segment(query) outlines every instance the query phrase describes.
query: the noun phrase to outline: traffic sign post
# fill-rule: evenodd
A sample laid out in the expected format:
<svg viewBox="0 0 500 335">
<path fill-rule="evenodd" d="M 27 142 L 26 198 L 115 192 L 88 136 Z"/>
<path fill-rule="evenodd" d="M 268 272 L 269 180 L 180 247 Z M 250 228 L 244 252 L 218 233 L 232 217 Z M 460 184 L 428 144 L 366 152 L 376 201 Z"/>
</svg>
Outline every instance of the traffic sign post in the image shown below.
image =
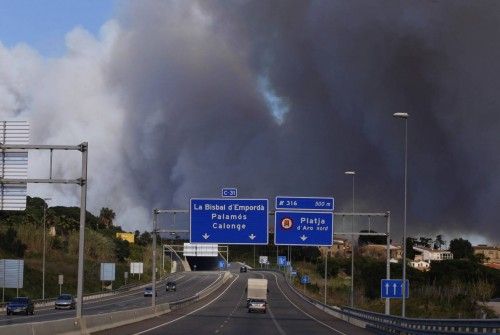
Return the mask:
<svg viewBox="0 0 500 335">
<path fill-rule="evenodd" d="M 386 299 L 398 298 L 401 299 L 403 298 L 403 293 L 402 295 L 403 289 L 402 290 L 403 283 L 403 279 L 381 279 L 381 298 Z M 409 282 L 410 281 L 406 280 L 405 289 L 406 294 L 405 295 L 405 299 L 409 298 Z"/>
<path fill-rule="evenodd" d="M 209 243 L 232 244 L 249 244 L 268 245 L 268 199 L 191 199 L 190 204 L 190 239 L 191 243 Z"/>
<path fill-rule="evenodd" d="M 277 196 L 275 204 L 277 210 L 321 210 L 326 211 L 324 210 L 334 211 L 334 198 L 328 197 L 297 197 L 281 196 Z"/>
<path fill-rule="evenodd" d="M 62 291 L 62 286 L 64 282 L 64 275 L 60 274 L 58 276 L 59 293 L 60 296 Z"/>
<path fill-rule="evenodd" d="M 306 291 L 306 285 L 310 283 L 310 279 L 308 275 L 302 275 L 300 281 L 304 286 L 304 294 Z"/>
<path fill-rule="evenodd" d="M 311 212 L 275 211 L 275 245 L 313 246 L 331 246 L 333 242 L 333 213 L 329 212 Z"/>
</svg>

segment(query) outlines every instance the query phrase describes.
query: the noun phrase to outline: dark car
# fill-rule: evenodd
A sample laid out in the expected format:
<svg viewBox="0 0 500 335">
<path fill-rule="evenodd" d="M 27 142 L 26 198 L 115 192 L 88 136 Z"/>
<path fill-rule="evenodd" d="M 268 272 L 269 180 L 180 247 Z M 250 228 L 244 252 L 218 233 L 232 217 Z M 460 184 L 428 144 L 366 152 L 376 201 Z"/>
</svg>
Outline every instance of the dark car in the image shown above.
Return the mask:
<svg viewBox="0 0 500 335">
<path fill-rule="evenodd" d="M 59 296 L 55 302 L 55 309 L 75 309 L 75 301 L 74 297 L 70 294 L 63 294 Z"/>
<path fill-rule="evenodd" d="M 152 297 L 153 291 L 152 287 L 146 287 L 144 291 L 144 297 L 148 297 L 146 296 Z M 158 295 L 158 291 L 156 289 L 155 294 L 156 297 Z"/>
<path fill-rule="evenodd" d="M 15 298 L 8 303 L 6 307 L 6 311 L 7 315 L 16 314 L 20 314 L 20 313 L 28 315 L 29 314 L 33 315 L 34 313 L 34 305 L 31 299 L 27 297 L 17 297 L 19 298 Z"/>
<path fill-rule="evenodd" d="M 166 289 L 167 293 L 169 291 L 176 291 L 176 283 L 174 281 L 170 281 L 166 283 Z"/>
<path fill-rule="evenodd" d="M 267 304 L 266 300 L 262 299 L 251 299 L 247 302 L 248 312 L 250 313 L 254 311 L 265 313 L 266 313 L 267 308 Z"/>
<path fill-rule="evenodd" d="M 247 267 L 245 266 L 241 266 L 240 269 L 240 273 L 246 273 L 247 271 Z"/>
</svg>

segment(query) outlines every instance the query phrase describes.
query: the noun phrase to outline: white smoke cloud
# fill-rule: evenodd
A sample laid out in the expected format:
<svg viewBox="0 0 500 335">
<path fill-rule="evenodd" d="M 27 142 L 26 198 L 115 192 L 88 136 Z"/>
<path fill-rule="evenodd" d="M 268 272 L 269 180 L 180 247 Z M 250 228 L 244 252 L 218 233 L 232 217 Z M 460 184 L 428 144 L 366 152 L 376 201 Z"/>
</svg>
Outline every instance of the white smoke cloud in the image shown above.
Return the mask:
<svg viewBox="0 0 500 335">
<path fill-rule="evenodd" d="M 122 140 L 126 135 L 123 129 L 124 114 L 119 95 L 106 80 L 106 76 L 114 44 L 121 33 L 121 29 L 116 21 L 110 21 L 102 26 L 97 37 L 82 28 L 77 27 L 66 35 L 66 51 L 63 56 L 55 58 L 45 58 L 27 45 L 23 44 L 8 48 L 0 44 L 0 120 L 27 120 L 31 123 L 31 144 L 59 144 L 74 145 L 85 141 L 89 141 L 89 157 L 88 170 L 89 184 L 87 202 L 89 211 L 98 214 L 100 207 L 109 206 L 117 212 L 117 223 L 129 229 L 144 229 L 149 219 L 149 210 L 137 206 L 130 195 L 134 190 L 129 189 L 123 167 Z M 73 185 L 29 185 L 28 194 L 34 196 L 51 197 L 50 205 L 62 205 L 79 206 L 80 188 Z M 81 154 L 77 152 L 55 152 L 53 178 L 79 178 L 81 169 Z M 47 178 L 49 171 L 49 152 L 31 151 L 29 174 L 30 178 Z"/>
</svg>

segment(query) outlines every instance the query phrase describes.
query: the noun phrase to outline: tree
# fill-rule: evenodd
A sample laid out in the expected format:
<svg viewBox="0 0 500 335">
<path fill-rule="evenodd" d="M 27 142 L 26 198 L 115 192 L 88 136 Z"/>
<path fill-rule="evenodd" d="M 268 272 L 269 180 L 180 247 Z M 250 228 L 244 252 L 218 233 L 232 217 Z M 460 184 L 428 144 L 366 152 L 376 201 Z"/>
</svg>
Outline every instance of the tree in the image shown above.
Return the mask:
<svg viewBox="0 0 500 335">
<path fill-rule="evenodd" d="M 130 246 L 128 241 L 114 238 L 115 246 L 115 251 L 116 257 L 119 261 L 123 261 L 129 257 L 130 255 Z"/>
<path fill-rule="evenodd" d="M 27 248 L 27 244 L 23 244 L 21 240 L 17 238 L 17 231 L 13 227 L 9 227 L 5 233 L 0 233 L 0 248 L 20 258 L 24 257 L 24 254 Z"/>
<path fill-rule="evenodd" d="M 415 257 L 415 251 L 413 248 L 416 244 L 416 239 L 411 237 L 407 237 L 406 242 L 406 257 L 410 259 L 414 259 Z"/>
<path fill-rule="evenodd" d="M 416 245 L 424 247 L 429 248 L 431 247 L 431 243 L 433 240 L 432 238 L 424 237 L 419 237 L 419 240 L 414 242 Z"/>
<path fill-rule="evenodd" d="M 105 207 L 103 207 L 100 212 L 99 219 L 98 218 L 99 226 L 108 228 L 112 226 L 116 215 L 112 209 Z"/>
<path fill-rule="evenodd" d="M 441 249 L 444 244 L 445 246 L 446 242 L 447 241 L 444 241 L 441 234 L 437 235 L 435 240 L 434 243 L 434 249 Z"/>
<path fill-rule="evenodd" d="M 137 238 L 137 242 L 136 243 L 141 246 L 145 246 L 151 244 L 152 242 L 152 236 L 148 231 L 144 232 Z"/>
<path fill-rule="evenodd" d="M 474 254 L 473 249 L 471 243 L 467 240 L 460 238 L 459 239 L 455 239 L 451 240 L 449 244 L 449 248 L 450 252 L 452 252 L 454 259 L 474 259 Z"/>
</svg>

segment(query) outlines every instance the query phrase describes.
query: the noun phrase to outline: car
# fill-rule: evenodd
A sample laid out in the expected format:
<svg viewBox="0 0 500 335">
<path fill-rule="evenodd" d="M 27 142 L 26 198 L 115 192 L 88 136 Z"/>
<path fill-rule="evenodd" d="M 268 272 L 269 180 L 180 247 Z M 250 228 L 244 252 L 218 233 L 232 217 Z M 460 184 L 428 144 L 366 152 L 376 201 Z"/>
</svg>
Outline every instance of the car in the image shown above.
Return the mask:
<svg viewBox="0 0 500 335">
<path fill-rule="evenodd" d="M 241 266 L 240 269 L 240 273 L 246 273 L 247 271 L 247 267 L 245 266 Z"/>
<path fill-rule="evenodd" d="M 250 312 L 256 311 L 266 313 L 267 305 L 267 304 L 266 300 L 262 299 L 250 299 L 247 304 L 249 314 Z"/>
<path fill-rule="evenodd" d="M 29 297 L 17 297 L 10 301 L 6 306 L 6 311 L 7 315 L 16 314 L 24 314 L 29 315 L 29 314 L 33 315 L 34 313 L 34 305 L 32 301 Z"/>
<path fill-rule="evenodd" d="M 173 281 L 168 281 L 166 284 L 166 292 L 172 291 L 176 291 L 176 283 Z"/>
<path fill-rule="evenodd" d="M 70 294 L 61 294 L 57 299 L 55 302 L 55 309 L 75 309 L 75 305 L 76 305 L 74 297 Z"/>
<path fill-rule="evenodd" d="M 152 294 L 153 290 L 151 286 L 147 287 L 146 287 L 144 291 L 144 297 L 148 297 L 146 296 L 152 297 Z M 155 296 L 157 296 L 157 291 L 156 289 Z"/>
</svg>

